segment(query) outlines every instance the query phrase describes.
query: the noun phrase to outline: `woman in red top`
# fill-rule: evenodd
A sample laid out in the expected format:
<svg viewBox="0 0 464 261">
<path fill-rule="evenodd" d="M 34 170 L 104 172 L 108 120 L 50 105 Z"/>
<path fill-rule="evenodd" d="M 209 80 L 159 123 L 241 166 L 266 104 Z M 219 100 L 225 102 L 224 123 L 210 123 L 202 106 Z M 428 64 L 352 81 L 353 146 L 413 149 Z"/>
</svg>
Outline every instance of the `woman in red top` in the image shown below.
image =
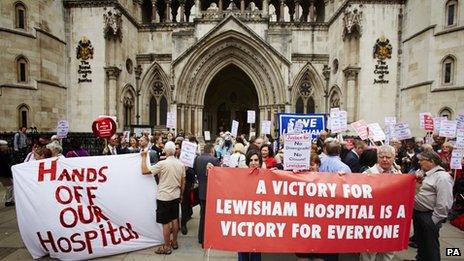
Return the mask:
<svg viewBox="0 0 464 261">
<path fill-rule="evenodd" d="M 453 147 L 453 145 L 449 142 L 445 142 L 443 145 L 441 152 L 438 153 L 439 156 L 442 161 L 442 166 L 446 171 L 450 171 L 450 163 L 452 155 Z"/>
<path fill-rule="evenodd" d="M 276 160 L 273 155 L 273 151 L 271 146 L 267 144 L 263 144 L 261 148 L 261 153 L 263 161 L 265 164 L 267 169 L 270 169 L 275 167 L 277 163 Z"/>
</svg>

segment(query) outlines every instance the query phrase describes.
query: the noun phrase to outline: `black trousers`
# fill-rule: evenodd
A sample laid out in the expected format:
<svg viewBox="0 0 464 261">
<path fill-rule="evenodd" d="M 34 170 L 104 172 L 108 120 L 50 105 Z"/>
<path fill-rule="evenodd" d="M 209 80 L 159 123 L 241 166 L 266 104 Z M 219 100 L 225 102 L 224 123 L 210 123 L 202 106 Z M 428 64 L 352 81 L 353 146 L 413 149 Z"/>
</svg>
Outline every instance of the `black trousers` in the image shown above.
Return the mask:
<svg viewBox="0 0 464 261">
<path fill-rule="evenodd" d="M 414 232 L 418 249 L 417 253 L 416 260 L 421 261 L 427 260 L 428 261 L 440 261 L 439 229 L 441 228 L 441 223 L 435 224 L 432 220 L 432 211 L 424 212 L 414 210 L 413 215 L 413 220 Z"/>
<path fill-rule="evenodd" d="M 203 245 L 204 239 L 204 226 L 205 216 L 206 204 L 206 200 L 200 200 L 200 217 L 198 235 L 198 242 Z"/>
<path fill-rule="evenodd" d="M 191 205 L 191 201 L 190 196 L 191 195 L 192 183 L 186 183 L 184 188 L 183 195 L 183 199 L 181 203 L 181 226 L 185 226 L 190 218 L 192 216 L 193 212 Z"/>
</svg>

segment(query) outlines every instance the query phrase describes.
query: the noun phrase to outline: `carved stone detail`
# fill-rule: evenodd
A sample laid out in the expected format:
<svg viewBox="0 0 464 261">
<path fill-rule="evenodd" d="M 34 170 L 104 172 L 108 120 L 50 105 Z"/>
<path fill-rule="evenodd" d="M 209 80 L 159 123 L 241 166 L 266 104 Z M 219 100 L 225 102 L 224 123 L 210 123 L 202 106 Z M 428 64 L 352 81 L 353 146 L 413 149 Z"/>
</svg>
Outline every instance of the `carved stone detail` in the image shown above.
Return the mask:
<svg viewBox="0 0 464 261">
<path fill-rule="evenodd" d="M 104 35 L 105 39 L 112 40 L 117 40 L 122 41 L 122 18 L 121 14 L 118 9 L 110 8 L 109 9 L 105 8 L 105 13 L 103 14 L 104 18 Z"/>
<path fill-rule="evenodd" d="M 109 66 L 111 67 L 106 67 L 104 68 L 107 75 L 108 79 L 112 80 L 116 80 L 119 76 L 121 71 L 122 70 L 117 67 L 113 66 Z"/>
<path fill-rule="evenodd" d="M 361 4 L 351 4 L 345 9 L 344 13 L 343 22 L 343 41 L 344 39 L 353 37 L 357 39 L 361 36 L 361 32 L 362 26 L 361 28 L 362 16 L 362 9 L 363 5 Z"/>
</svg>

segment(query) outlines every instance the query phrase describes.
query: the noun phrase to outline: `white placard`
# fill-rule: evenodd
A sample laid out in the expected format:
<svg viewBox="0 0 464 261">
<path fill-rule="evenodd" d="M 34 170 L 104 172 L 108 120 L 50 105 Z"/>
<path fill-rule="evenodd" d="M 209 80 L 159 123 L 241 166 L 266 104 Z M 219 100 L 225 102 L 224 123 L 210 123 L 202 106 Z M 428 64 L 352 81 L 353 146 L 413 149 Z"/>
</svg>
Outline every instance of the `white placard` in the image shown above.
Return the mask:
<svg viewBox="0 0 464 261">
<path fill-rule="evenodd" d="M 455 156 L 451 157 L 450 164 L 450 168 L 453 169 L 462 169 L 462 157 L 453 157 Z"/>
<path fill-rule="evenodd" d="M 152 129 L 148 127 L 149 128 L 144 128 L 134 127 L 134 135 L 135 133 L 136 137 L 140 137 L 145 133 L 151 134 L 151 131 Z"/>
<path fill-rule="evenodd" d="M 130 131 L 124 131 L 123 134 L 123 138 L 125 141 L 125 142 L 129 143 L 130 141 Z"/>
<path fill-rule="evenodd" d="M 302 134 L 288 134 L 284 136 L 284 170 L 305 170 L 309 169 L 310 165 L 311 138 L 311 134 L 307 133 Z"/>
<path fill-rule="evenodd" d="M 440 125 L 439 136 L 441 137 L 452 138 L 456 137 L 457 121 L 453 120 L 449 120 L 443 119 L 445 120 L 441 120 Z"/>
<path fill-rule="evenodd" d="M 370 123 L 372 124 L 368 124 L 369 135 L 369 139 L 370 138 L 376 142 L 378 141 L 382 141 L 386 139 L 386 135 L 385 134 L 378 123 Z"/>
<path fill-rule="evenodd" d="M 238 133 L 239 122 L 234 120 L 232 121 L 231 134 L 233 137 L 237 137 Z"/>
<path fill-rule="evenodd" d="M 457 127 L 457 129 L 464 129 L 464 113 L 458 113 L 460 114 L 456 115 Z"/>
<path fill-rule="evenodd" d="M 156 211 L 156 200 L 146 195 L 157 195 L 157 187 L 153 181 L 153 175 L 141 175 L 141 155 L 136 153 L 120 155 L 65 158 L 52 158 L 15 165 L 12 168 L 14 177 L 16 212 L 18 224 L 22 240 L 33 258 L 36 259 L 49 254 L 51 258 L 57 258 L 61 260 L 85 260 L 143 249 L 164 243 L 161 224 L 154 222 Z M 80 219 L 78 213 L 82 213 L 84 219 Z M 74 177 L 70 173 L 80 173 Z"/>
<path fill-rule="evenodd" d="M 265 121 L 261 121 L 261 134 L 267 135 L 265 134 L 271 134 L 271 121 L 269 121 L 263 120 Z"/>
<path fill-rule="evenodd" d="M 455 146 L 454 146 L 455 148 L 464 149 L 464 129 L 458 129 L 456 133 L 456 137 Z M 454 150 L 453 151 L 454 153 Z"/>
<path fill-rule="evenodd" d="M 256 132 L 252 131 L 251 133 L 250 131 L 249 137 L 256 137 Z"/>
<path fill-rule="evenodd" d="M 205 142 L 206 141 L 211 141 L 211 138 L 210 131 L 204 131 Z"/>
<path fill-rule="evenodd" d="M 347 112 L 345 111 L 341 111 L 337 110 L 335 111 L 331 111 L 330 122 L 330 128 L 332 133 L 339 133 L 343 132 L 347 130 Z"/>
<path fill-rule="evenodd" d="M 166 128 L 171 129 L 175 129 L 177 124 L 177 116 L 176 111 L 172 111 L 167 113 L 167 119 Z"/>
<path fill-rule="evenodd" d="M 57 134 L 58 138 L 66 138 L 69 131 L 69 125 L 68 121 L 64 120 L 60 120 L 57 125 Z"/>
<path fill-rule="evenodd" d="M 448 120 L 447 119 L 446 117 L 437 117 L 433 118 L 434 122 L 434 132 L 438 134 L 440 131 L 441 126 L 441 122 L 444 120 Z"/>
<path fill-rule="evenodd" d="M 247 123 L 251 124 L 254 123 L 255 123 L 256 119 L 256 112 L 253 110 L 248 110 L 247 113 Z"/>
<path fill-rule="evenodd" d="M 198 144 L 183 140 L 181 147 L 181 153 L 179 157 L 179 159 L 185 166 L 190 167 L 192 168 L 196 155 Z"/>
<path fill-rule="evenodd" d="M 385 117 L 385 126 L 391 126 L 396 124 L 396 117 L 392 116 L 394 117 Z"/>
<path fill-rule="evenodd" d="M 407 123 L 398 123 L 396 124 L 395 125 L 394 132 L 395 138 L 397 138 L 399 140 L 403 140 L 412 138 L 412 136 L 411 132 Z"/>
</svg>

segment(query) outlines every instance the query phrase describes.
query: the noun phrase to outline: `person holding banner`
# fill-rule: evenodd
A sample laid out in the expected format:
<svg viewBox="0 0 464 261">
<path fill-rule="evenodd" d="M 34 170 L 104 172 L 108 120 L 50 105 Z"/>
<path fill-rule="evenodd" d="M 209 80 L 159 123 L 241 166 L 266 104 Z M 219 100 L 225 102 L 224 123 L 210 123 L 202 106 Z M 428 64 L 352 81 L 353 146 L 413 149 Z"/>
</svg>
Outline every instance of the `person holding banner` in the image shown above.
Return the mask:
<svg viewBox="0 0 464 261">
<path fill-rule="evenodd" d="M 418 248 L 416 260 L 440 260 L 439 231 L 441 227 L 441 223 L 445 222 L 453 203 L 453 177 L 440 166 L 441 160 L 438 154 L 434 152 L 423 152 L 418 157 L 421 168 L 425 173 L 424 177 L 422 181 L 422 185 L 416 195 L 414 201 L 413 222 L 416 241 Z"/>
<path fill-rule="evenodd" d="M 245 156 L 246 160 L 246 164 L 249 168 L 253 169 L 260 168 L 263 166 L 263 158 L 260 152 L 256 150 L 249 150 Z M 239 252 L 238 255 L 238 261 L 261 261 L 261 253 L 259 252 Z"/>
<path fill-rule="evenodd" d="M 395 155 L 396 155 L 394 147 L 388 145 L 384 145 L 379 147 L 377 152 L 378 158 L 377 164 L 365 171 L 364 174 L 378 174 L 382 173 L 393 174 L 402 174 L 394 167 Z M 360 253 L 360 261 L 374 261 L 378 260 L 387 261 L 391 260 L 395 257 L 393 252 L 386 252 L 384 253 Z"/>
<path fill-rule="evenodd" d="M 166 143 L 163 151 L 167 158 L 148 168 L 147 165 L 147 151 L 142 151 L 141 154 L 142 158 L 141 165 L 142 174 L 153 174 L 159 176 L 156 216 L 156 222 L 163 224 L 163 229 L 164 245 L 160 246 L 155 252 L 157 254 L 161 254 L 168 255 L 172 253 L 172 249 L 178 249 L 177 235 L 179 230 L 179 204 L 182 200 L 182 195 L 185 183 L 185 167 L 180 161 L 174 157 L 175 149 L 175 144 L 170 141 Z M 172 241 L 171 238 L 171 227 L 172 229 Z"/>
</svg>

